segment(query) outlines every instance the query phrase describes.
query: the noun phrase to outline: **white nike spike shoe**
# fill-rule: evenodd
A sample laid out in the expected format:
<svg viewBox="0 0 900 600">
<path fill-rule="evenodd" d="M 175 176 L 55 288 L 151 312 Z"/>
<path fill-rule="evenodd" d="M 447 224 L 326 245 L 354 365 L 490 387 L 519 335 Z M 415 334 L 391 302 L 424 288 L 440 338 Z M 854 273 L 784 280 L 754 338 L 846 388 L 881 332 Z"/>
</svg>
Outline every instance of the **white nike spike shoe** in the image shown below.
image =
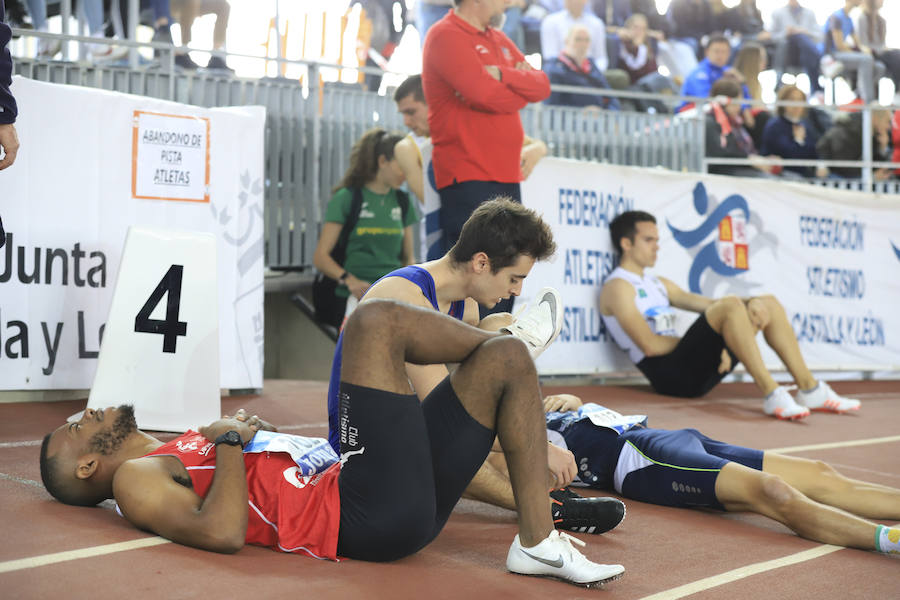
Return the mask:
<svg viewBox="0 0 900 600">
<path fill-rule="evenodd" d="M 546 287 L 539 291 L 530 305 L 519 313 L 512 324 L 500 330 L 509 333 L 525 342 L 533 359 L 535 359 L 554 341 L 561 331 L 563 320 L 563 307 L 560 295 L 554 288 Z"/>
<path fill-rule="evenodd" d="M 584 541 L 554 529 L 550 535 L 534 547 L 526 548 L 521 545 L 518 534 L 515 538 L 508 553 L 506 565 L 509 571 L 517 574 L 555 578 L 568 583 L 585 587 L 599 586 L 623 576 L 624 568 L 620 565 L 612 565 L 598 564 L 590 561 L 574 547 L 573 543 L 584 546 Z"/>
</svg>

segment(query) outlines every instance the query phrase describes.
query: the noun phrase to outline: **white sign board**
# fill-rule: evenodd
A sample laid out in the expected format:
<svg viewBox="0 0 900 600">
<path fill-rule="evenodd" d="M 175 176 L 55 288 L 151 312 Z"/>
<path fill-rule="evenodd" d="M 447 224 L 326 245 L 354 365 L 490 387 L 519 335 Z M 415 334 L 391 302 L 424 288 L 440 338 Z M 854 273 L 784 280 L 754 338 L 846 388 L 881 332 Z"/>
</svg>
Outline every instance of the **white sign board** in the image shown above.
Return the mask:
<svg viewBox="0 0 900 600">
<path fill-rule="evenodd" d="M 200 202 L 209 202 L 210 152 L 210 118 L 154 113 L 135 109 L 133 129 L 132 197 L 138 199 L 180 200 Z"/>
<path fill-rule="evenodd" d="M 138 427 L 151 430 L 181 431 L 219 419 L 220 409 L 216 267 L 216 242 L 212 234 L 174 231 L 156 228 L 132 227 L 128 233 L 97 368 L 88 403 L 89 408 L 100 409 L 125 403 L 133 404 Z"/>
<path fill-rule="evenodd" d="M 553 228 L 558 249 L 554 260 L 536 265 L 526 281 L 523 300 L 547 284 L 560 290 L 565 306 L 564 328 L 558 340 L 536 361 L 541 374 L 598 374 L 636 370 L 607 334 L 596 305 L 603 280 L 617 263 L 609 235 L 609 222 L 624 210 L 643 210 L 656 216 L 661 238 L 657 264 L 650 272 L 667 277 L 683 288 L 708 296 L 773 294 L 783 303 L 810 368 L 822 370 L 900 370 L 900 311 L 895 310 L 900 293 L 900 198 L 827 189 L 811 185 L 614 166 L 550 158 L 542 160 L 523 186 L 523 203 L 541 213 Z M 761 343 L 766 364 L 781 369 L 780 360 Z M 677 328 L 684 332 L 697 315 L 680 313 Z"/>
<path fill-rule="evenodd" d="M 17 77 L 13 85 L 21 110 L 16 126 L 23 141 L 15 164 L 1 174 L 0 209 L 7 232 L 6 246 L 0 250 L 0 390 L 88 389 L 94 379 L 101 336 L 109 311 L 127 230 L 132 224 L 211 233 L 216 241 L 220 388 L 262 388 L 263 348 L 263 154 L 265 113 L 263 107 L 203 108 L 100 90 L 38 82 Z M 135 197 L 138 152 L 135 146 L 136 113 L 149 132 L 152 115 L 171 115 L 157 122 L 162 131 L 176 130 L 179 135 L 202 135 L 201 149 L 170 158 L 190 172 L 191 187 L 153 191 L 151 178 L 139 187 L 148 197 Z M 171 151 L 173 147 L 148 145 L 146 170 L 160 165 L 163 150 Z M 208 176 L 201 164 L 208 160 Z"/>
</svg>

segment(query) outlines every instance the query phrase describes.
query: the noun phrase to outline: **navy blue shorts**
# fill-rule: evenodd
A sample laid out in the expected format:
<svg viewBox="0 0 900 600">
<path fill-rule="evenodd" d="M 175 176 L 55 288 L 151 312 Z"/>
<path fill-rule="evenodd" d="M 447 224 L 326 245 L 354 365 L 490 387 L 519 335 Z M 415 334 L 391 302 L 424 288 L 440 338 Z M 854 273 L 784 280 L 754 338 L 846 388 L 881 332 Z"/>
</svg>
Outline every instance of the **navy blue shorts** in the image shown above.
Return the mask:
<svg viewBox="0 0 900 600">
<path fill-rule="evenodd" d="M 614 489 L 625 497 L 654 504 L 679 507 L 703 507 L 725 510 L 714 494 L 716 479 L 723 466 L 729 462 L 735 462 L 756 470 L 762 470 L 763 451 L 727 444 L 710 438 L 693 429 L 665 430 L 634 428 L 620 435 L 617 440 L 619 449 L 612 477 Z"/>
<path fill-rule="evenodd" d="M 338 483 L 340 496 L 340 524 L 337 554 L 343 557 L 373 561 L 394 560 L 414 553 L 434 539 L 442 529 L 463 492 L 488 455 L 494 440 L 494 432 L 480 424 L 466 411 L 452 387 L 448 375 L 421 403 L 414 394 L 404 395 L 340 382 L 340 420 L 342 465 Z"/>
</svg>

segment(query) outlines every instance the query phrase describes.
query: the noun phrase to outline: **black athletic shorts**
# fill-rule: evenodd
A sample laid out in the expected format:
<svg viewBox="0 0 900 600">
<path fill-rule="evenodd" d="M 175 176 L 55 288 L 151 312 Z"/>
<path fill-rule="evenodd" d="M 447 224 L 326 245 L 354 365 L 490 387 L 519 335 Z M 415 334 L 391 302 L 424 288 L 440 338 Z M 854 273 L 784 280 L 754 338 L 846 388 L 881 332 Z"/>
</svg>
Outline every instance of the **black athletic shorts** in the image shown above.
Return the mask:
<svg viewBox="0 0 900 600">
<path fill-rule="evenodd" d="M 659 394 L 682 397 L 700 397 L 708 392 L 736 367 L 739 361 L 734 353 L 726 347 L 724 338 L 712 329 L 707 320 L 705 314 L 701 314 L 690 327 L 674 349 L 668 354 L 644 358 L 636 365 L 649 381 L 654 390 Z M 727 373 L 718 373 L 723 348 L 731 355 L 731 367 Z"/>
<path fill-rule="evenodd" d="M 337 556 L 372 561 L 386 561 L 398 559 L 418 551 L 438 535 L 469 482 L 483 463 L 494 441 L 494 432 L 477 422 L 463 407 L 452 387 L 448 376 L 420 403 L 415 395 L 402 395 L 344 383 L 340 383 L 340 437 L 342 466 L 339 481 L 341 515 Z"/>
</svg>

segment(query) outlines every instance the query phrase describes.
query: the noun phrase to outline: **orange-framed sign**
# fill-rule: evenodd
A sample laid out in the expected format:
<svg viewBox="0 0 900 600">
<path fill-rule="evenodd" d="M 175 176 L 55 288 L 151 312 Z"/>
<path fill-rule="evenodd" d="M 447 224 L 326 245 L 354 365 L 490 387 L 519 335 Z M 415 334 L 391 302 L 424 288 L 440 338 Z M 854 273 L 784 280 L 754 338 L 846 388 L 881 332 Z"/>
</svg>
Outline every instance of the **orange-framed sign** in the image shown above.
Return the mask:
<svg viewBox="0 0 900 600">
<path fill-rule="evenodd" d="M 197 202 L 209 202 L 210 174 L 210 118 L 134 110 L 133 116 L 132 173 L 132 197 L 139 199 L 146 199 Z"/>
</svg>

